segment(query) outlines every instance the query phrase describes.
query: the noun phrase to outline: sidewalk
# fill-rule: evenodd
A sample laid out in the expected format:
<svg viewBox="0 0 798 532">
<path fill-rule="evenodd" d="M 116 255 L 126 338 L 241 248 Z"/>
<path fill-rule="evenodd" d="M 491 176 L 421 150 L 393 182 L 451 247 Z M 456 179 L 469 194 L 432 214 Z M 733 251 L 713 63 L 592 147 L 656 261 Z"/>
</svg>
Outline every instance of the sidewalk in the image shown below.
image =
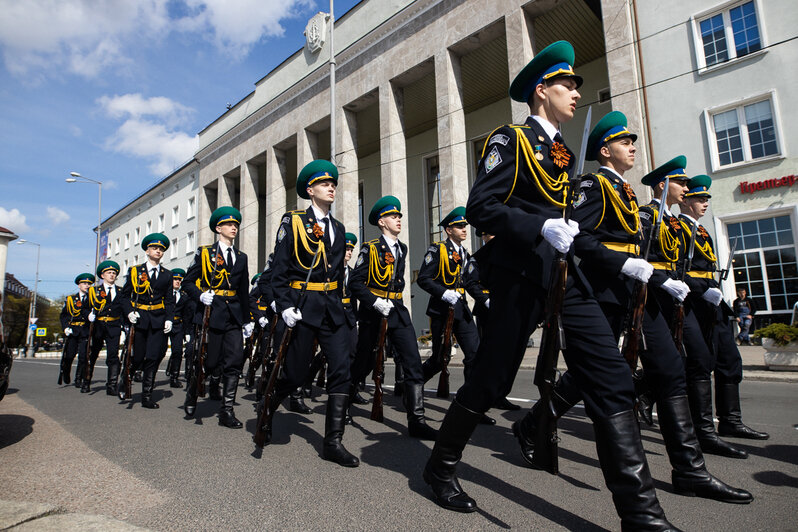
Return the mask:
<svg viewBox="0 0 798 532">
<path fill-rule="evenodd" d="M 21 532 L 35 531 L 40 532 L 57 532 L 66 530 L 103 532 L 111 530 L 125 532 L 144 531 L 148 530 L 105 516 L 76 513 L 68 513 L 64 508 L 51 504 L 0 500 L 0 530 L 6 531 Z"/>
</svg>

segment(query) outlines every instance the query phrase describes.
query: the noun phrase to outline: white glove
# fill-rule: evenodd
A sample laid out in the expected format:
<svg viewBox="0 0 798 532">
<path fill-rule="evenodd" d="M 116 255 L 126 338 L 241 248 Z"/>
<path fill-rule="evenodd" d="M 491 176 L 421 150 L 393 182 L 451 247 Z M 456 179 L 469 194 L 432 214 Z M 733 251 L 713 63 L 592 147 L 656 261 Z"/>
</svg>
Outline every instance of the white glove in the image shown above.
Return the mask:
<svg viewBox="0 0 798 532">
<path fill-rule="evenodd" d="M 461 294 L 454 290 L 448 289 L 442 294 L 441 299 L 450 305 L 455 305 L 460 298 Z"/>
<path fill-rule="evenodd" d="M 390 312 L 394 305 L 392 301 L 382 298 L 377 298 L 373 305 L 374 308 L 381 314 L 386 317 L 388 316 Z"/>
<path fill-rule="evenodd" d="M 570 220 L 566 223 L 563 219 L 559 218 L 547 219 L 541 230 L 541 235 L 556 249 L 562 253 L 567 253 L 572 243 L 574 238 L 579 232 L 579 227 L 577 222 Z"/>
<path fill-rule="evenodd" d="M 268 322 L 267 318 L 264 316 L 263 316 L 258 319 L 258 323 L 261 328 L 265 328 L 267 326 Z"/>
<path fill-rule="evenodd" d="M 191 338 L 190 334 L 186 334 L 184 337 L 184 343 L 188 343 L 189 342 Z"/>
<path fill-rule="evenodd" d="M 671 279 L 668 279 L 663 283 L 662 288 L 672 296 L 680 301 L 684 301 L 686 297 L 690 290 L 688 286 L 684 282 Z"/>
<path fill-rule="evenodd" d="M 287 309 L 282 312 L 282 317 L 284 321 L 289 328 L 293 328 L 298 322 L 302 320 L 302 316 L 301 311 L 293 307 Z"/>
<path fill-rule="evenodd" d="M 71 336 L 73 333 L 72 329 L 69 327 L 68 327 L 64 329 L 64 334 L 67 336 Z"/>
<path fill-rule="evenodd" d="M 208 290 L 208 291 L 202 293 L 199 298 L 202 303 L 207 306 L 211 305 L 215 294 L 212 290 Z"/>
<path fill-rule="evenodd" d="M 90 322 L 94 322 L 96 318 L 95 312 L 92 310 L 88 316 L 88 321 Z"/>
<path fill-rule="evenodd" d="M 252 334 L 254 327 L 254 322 L 248 322 L 250 323 L 246 323 L 243 327 L 243 330 L 244 338 L 249 338 Z"/>
<path fill-rule="evenodd" d="M 271 308 L 276 314 L 277 310 L 276 301 L 272 301 L 270 305 Z"/>
<path fill-rule="evenodd" d="M 164 323 L 164 333 L 167 334 L 172 330 L 172 321 L 166 320 Z"/>
<path fill-rule="evenodd" d="M 135 324 L 138 320 L 140 316 L 138 312 L 134 311 L 128 314 L 128 319 L 131 324 Z"/>
<path fill-rule="evenodd" d="M 125 343 L 126 335 L 123 329 L 120 334 L 120 339 L 119 341 L 120 345 L 124 344 Z"/>
<path fill-rule="evenodd" d="M 486 299 L 485 304 L 486 308 L 490 309 L 489 308 L 490 304 L 490 299 L 488 299 L 490 298 Z"/>
<path fill-rule="evenodd" d="M 707 289 L 702 296 L 704 300 L 709 301 L 713 306 L 718 306 L 721 301 L 723 296 L 721 291 L 717 288 L 712 287 Z"/>
<path fill-rule="evenodd" d="M 621 272 L 629 277 L 642 282 L 647 283 L 653 272 L 653 265 L 642 259 L 629 257 L 623 265 Z"/>
</svg>

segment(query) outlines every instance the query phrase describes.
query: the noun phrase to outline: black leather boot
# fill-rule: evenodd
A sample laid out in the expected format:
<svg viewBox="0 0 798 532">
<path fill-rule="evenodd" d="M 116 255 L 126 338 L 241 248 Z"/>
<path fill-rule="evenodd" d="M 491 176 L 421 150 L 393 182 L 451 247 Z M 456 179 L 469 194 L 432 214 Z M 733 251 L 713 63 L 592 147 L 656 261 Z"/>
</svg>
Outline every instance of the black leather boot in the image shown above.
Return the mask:
<svg viewBox="0 0 798 532">
<path fill-rule="evenodd" d="M 325 434 L 322 455 L 323 459 L 334 462 L 345 467 L 357 467 L 360 463 L 358 458 L 347 451 L 342 442 L 342 438 L 344 431 L 344 417 L 348 407 L 348 394 L 330 394 L 328 398 L 325 425 Z"/>
<path fill-rule="evenodd" d="M 170 387 L 173 388 L 178 388 L 178 389 L 183 387 L 182 383 L 179 380 L 177 376 L 173 373 L 170 377 Z"/>
<path fill-rule="evenodd" d="M 120 370 L 120 363 L 112 363 L 108 368 L 108 373 L 106 385 L 106 394 L 112 396 L 116 395 L 117 391 L 117 383 Z"/>
<path fill-rule="evenodd" d="M 513 411 L 520 410 L 521 406 L 513 403 L 509 401 L 506 397 L 501 397 L 494 403 L 493 407 L 500 410 Z"/>
<path fill-rule="evenodd" d="M 76 388 L 82 388 L 82 384 L 84 379 L 85 373 L 85 364 L 79 359 L 76 369 L 75 378 L 73 383 Z"/>
<path fill-rule="evenodd" d="M 674 531 L 678 529 L 668 522 L 657 498 L 653 482 L 643 450 L 638 424 L 632 409 L 612 415 L 607 418 L 597 418 L 593 420 L 597 452 L 606 485 L 612 494 L 616 510 L 621 519 L 621 531 Z"/>
<path fill-rule="evenodd" d="M 719 421 L 717 429 L 718 434 L 722 436 L 748 439 L 765 440 L 769 438 L 769 433 L 757 431 L 745 425 L 741 419 L 741 411 L 739 391 L 739 384 L 734 383 L 720 384 L 715 380 L 716 390 L 715 396 L 716 400 L 716 410 Z"/>
<path fill-rule="evenodd" d="M 354 392 L 351 397 L 351 403 L 356 404 L 364 405 L 369 403 L 369 401 L 360 395 L 360 394 L 355 388 Z"/>
<path fill-rule="evenodd" d="M 694 496 L 731 503 L 748 504 L 754 499 L 748 491 L 731 487 L 713 476 L 707 471 L 704 459 L 693 427 L 687 395 L 658 399 L 659 425 L 673 469 L 672 474 L 672 483 L 676 493 L 688 496 Z"/>
<path fill-rule="evenodd" d="M 283 390 L 286 388 L 280 386 L 279 381 L 275 387 L 274 396 L 269 405 L 269 414 L 265 422 L 263 445 L 267 445 L 271 442 L 272 436 L 273 415 L 277 410 L 284 399 L 291 393 Z M 260 416 L 261 411 L 265 406 L 265 396 L 259 403 L 256 409 L 258 419 Z"/>
<path fill-rule="evenodd" d="M 424 440 L 436 441 L 437 431 L 426 424 L 425 415 L 422 383 L 409 383 L 405 382 L 404 401 L 407 412 L 408 426 L 408 432 L 410 436 Z"/>
<path fill-rule="evenodd" d="M 157 369 L 157 361 L 145 361 L 145 366 L 142 377 L 142 406 L 149 409 L 158 409 L 159 407 L 158 403 L 152 400 L 152 393 L 154 389 L 155 376 Z"/>
<path fill-rule="evenodd" d="M 513 423 L 512 428 L 513 432 L 517 439 L 520 447 L 522 457 L 527 464 L 536 469 L 548 469 L 543 462 L 547 462 L 548 458 L 539 457 L 536 462 L 535 453 L 535 441 L 537 430 L 537 423 L 544 410 L 545 405 L 542 401 L 538 401 L 528 413 L 520 420 Z M 574 405 L 558 394 L 555 391 L 552 395 L 552 399 L 557 419 L 563 416 Z"/>
<path fill-rule="evenodd" d="M 455 397 L 442 423 L 437 440 L 433 448 L 431 455 L 424 468 L 423 479 L 431 488 L 434 495 L 433 499 L 437 504 L 446 509 L 465 513 L 477 511 L 477 505 L 475 501 L 465 493 L 460 485 L 456 475 L 456 468 L 462 456 L 463 451 L 470 437 L 480 420 L 481 414 L 470 410 L 460 405 Z"/>
<path fill-rule="evenodd" d="M 395 361 L 395 374 L 394 395 L 398 397 L 402 397 L 404 390 L 404 382 L 405 376 L 403 368 L 399 363 Z"/>
<path fill-rule="evenodd" d="M 92 373 L 89 369 L 89 373 L 88 377 L 84 377 L 83 381 L 81 385 L 81 393 L 89 393 L 90 391 L 90 386 L 92 378 Z M 86 368 L 84 366 L 84 372 Z"/>
<path fill-rule="evenodd" d="M 184 402 L 184 407 L 186 418 L 190 418 L 194 415 L 196 408 L 198 398 L 196 394 L 196 387 L 194 386 L 188 385 L 186 389 L 186 398 Z"/>
<path fill-rule="evenodd" d="M 301 388 L 296 388 L 290 395 L 289 406 L 288 410 L 292 412 L 303 414 L 309 414 L 313 411 L 305 404 Z"/>
<path fill-rule="evenodd" d="M 134 372 L 133 381 L 135 382 L 143 382 L 143 374 L 142 370 L 138 370 Z"/>
<path fill-rule="evenodd" d="M 62 364 L 63 372 L 62 370 L 63 378 L 63 383 L 68 386 L 71 382 L 71 369 L 73 361 L 72 359 L 66 359 L 62 360 Z"/>
<path fill-rule="evenodd" d="M 208 378 L 208 395 L 209 399 L 213 400 L 217 400 L 221 401 L 223 398 L 222 394 L 220 390 L 220 386 L 221 376 L 217 375 L 210 375 Z"/>
<path fill-rule="evenodd" d="M 748 455 L 746 451 L 739 449 L 719 438 L 715 430 L 712 412 L 712 404 L 711 381 L 707 380 L 688 382 L 688 396 L 691 413 L 696 434 L 703 453 L 724 456 L 732 458 L 745 459 Z"/>
<path fill-rule="evenodd" d="M 235 429 L 240 429 L 244 425 L 235 417 L 233 408 L 235 401 L 236 393 L 239 381 L 239 377 L 236 373 L 231 375 L 226 375 L 222 376 L 223 394 L 222 406 L 219 413 L 219 425 Z"/>
</svg>

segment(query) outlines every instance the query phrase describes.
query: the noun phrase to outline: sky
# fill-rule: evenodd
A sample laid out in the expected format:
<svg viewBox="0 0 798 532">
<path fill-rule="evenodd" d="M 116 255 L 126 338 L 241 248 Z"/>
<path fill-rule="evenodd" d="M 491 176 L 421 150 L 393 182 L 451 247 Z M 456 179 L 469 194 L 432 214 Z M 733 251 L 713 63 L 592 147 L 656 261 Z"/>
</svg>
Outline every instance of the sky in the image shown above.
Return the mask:
<svg viewBox="0 0 798 532">
<path fill-rule="evenodd" d="M 75 290 L 74 276 L 94 269 L 99 186 L 92 183 L 66 183 L 71 171 L 102 183 L 102 216 L 103 220 L 192 158 L 197 146 L 197 133 L 252 91 L 256 82 L 305 44 L 304 27 L 315 13 L 329 10 L 328 0 L 0 0 L 0 225 L 15 232 L 22 239 L 40 244 L 39 292 L 53 299 Z M 35 281 L 37 246 L 10 242 L 7 269 L 32 290 Z M 334 3 L 336 19 L 357 4 L 358 0 L 339 0 Z"/>
</svg>

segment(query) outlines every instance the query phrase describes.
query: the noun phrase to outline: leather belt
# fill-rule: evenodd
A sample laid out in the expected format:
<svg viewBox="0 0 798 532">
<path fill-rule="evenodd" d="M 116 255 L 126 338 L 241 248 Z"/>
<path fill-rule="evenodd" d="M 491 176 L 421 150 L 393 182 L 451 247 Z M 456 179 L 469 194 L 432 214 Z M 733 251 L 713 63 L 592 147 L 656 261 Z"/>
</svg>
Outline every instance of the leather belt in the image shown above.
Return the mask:
<svg viewBox="0 0 798 532">
<path fill-rule="evenodd" d="M 328 291 L 337 289 L 338 285 L 337 280 L 332 282 L 307 282 L 307 290 L 314 291 L 322 291 L 326 292 Z M 302 289 L 306 283 L 302 281 L 295 280 L 290 282 L 289 287 L 296 289 Z"/>
<path fill-rule="evenodd" d="M 163 309 L 166 307 L 163 302 L 156 304 L 150 305 L 144 304 L 140 304 L 132 301 L 132 306 L 137 309 L 139 309 L 147 311 Z"/>
<path fill-rule="evenodd" d="M 690 271 L 686 273 L 691 277 L 698 278 L 713 279 L 714 277 L 714 273 L 716 272 L 706 271 Z"/>
<path fill-rule="evenodd" d="M 345 304 L 350 304 L 351 300 L 350 298 L 342 298 L 342 303 Z"/>
<path fill-rule="evenodd" d="M 630 243 L 614 242 L 602 242 L 603 245 L 609 249 L 614 251 L 636 255 L 639 255 L 640 249 L 639 245 Z"/>
<path fill-rule="evenodd" d="M 214 289 L 213 291 L 215 295 L 221 296 L 230 297 L 236 296 L 237 292 L 234 290 L 230 290 Z"/>
<path fill-rule="evenodd" d="M 654 269 L 659 270 L 665 270 L 672 271 L 675 269 L 674 264 L 675 263 L 665 262 L 650 262 Z"/>
<path fill-rule="evenodd" d="M 262 311 L 266 311 L 269 307 L 265 306 L 261 306 L 259 305 L 257 306 L 258 310 Z"/>
<path fill-rule="evenodd" d="M 401 292 L 390 292 L 373 288 L 369 288 L 370 292 L 376 296 L 389 299 L 402 300 L 403 296 Z"/>
<path fill-rule="evenodd" d="M 69 326 L 83 326 L 87 323 L 84 321 L 81 321 L 77 322 L 70 322 Z"/>
<path fill-rule="evenodd" d="M 106 322 L 115 321 L 120 319 L 120 317 L 117 317 L 105 316 L 103 317 L 98 317 L 97 319 L 100 321 Z"/>
</svg>

